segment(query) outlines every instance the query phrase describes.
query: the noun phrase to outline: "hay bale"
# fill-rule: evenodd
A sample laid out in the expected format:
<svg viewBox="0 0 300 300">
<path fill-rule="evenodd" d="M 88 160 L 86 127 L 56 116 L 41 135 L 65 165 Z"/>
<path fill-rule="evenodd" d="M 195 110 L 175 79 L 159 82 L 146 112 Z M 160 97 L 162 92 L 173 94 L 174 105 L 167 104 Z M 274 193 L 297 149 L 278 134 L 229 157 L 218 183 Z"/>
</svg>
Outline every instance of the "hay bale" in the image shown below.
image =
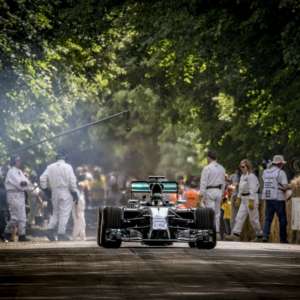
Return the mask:
<svg viewBox="0 0 300 300">
<path fill-rule="evenodd" d="M 271 226 L 269 241 L 273 243 L 278 243 L 280 242 L 279 233 L 279 221 L 277 216 L 275 213 Z M 255 238 L 255 233 L 252 227 L 248 216 L 245 223 L 241 234 L 241 240 L 244 241 L 250 241 Z M 259 208 L 259 217 L 262 230 L 263 229 L 265 217 L 265 205 L 266 207 L 265 201 L 260 201 Z M 288 202 L 287 209 L 288 227 L 289 225 L 288 236 L 288 237 L 290 241 L 292 237 L 292 233 L 290 229 L 291 224 L 290 219 L 291 221 L 291 204 L 292 203 Z"/>
<path fill-rule="evenodd" d="M 292 201 L 286 201 L 287 224 L 287 231 L 288 241 L 294 243 L 300 244 L 300 231 L 293 231 L 291 228 L 291 219 L 292 205 Z M 280 242 L 279 225 L 279 220 L 276 214 L 275 214 L 272 222 L 269 240 L 271 242 L 276 243 Z M 245 241 L 249 241 L 255 237 L 255 233 L 251 225 L 248 216 L 244 226 L 241 235 L 241 240 Z M 300 197 L 300 175 L 293 180 L 292 179 L 290 186 L 293 191 L 293 197 Z M 263 230 L 265 215 L 265 205 L 266 207 L 265 201 L 260 201 L 259 208 L 260 222 Z"/>
<path fill-rule="evenodd" d="M 299 175 L 293 179 L 290 184 L 291 189 L 292 187 L 293 193 L 292 197 L 300 197 L 300 177 Z M 291 222 L 289 222 L 289 236 L 292 242 L 295 243 L 300 244 L 300 232 L 298 231 L 291 230 Z M 291 202 L 293 201 L 289 201 L 288 205 L 288 209 L 291 216 L 292 203 Z"/>
</svg>

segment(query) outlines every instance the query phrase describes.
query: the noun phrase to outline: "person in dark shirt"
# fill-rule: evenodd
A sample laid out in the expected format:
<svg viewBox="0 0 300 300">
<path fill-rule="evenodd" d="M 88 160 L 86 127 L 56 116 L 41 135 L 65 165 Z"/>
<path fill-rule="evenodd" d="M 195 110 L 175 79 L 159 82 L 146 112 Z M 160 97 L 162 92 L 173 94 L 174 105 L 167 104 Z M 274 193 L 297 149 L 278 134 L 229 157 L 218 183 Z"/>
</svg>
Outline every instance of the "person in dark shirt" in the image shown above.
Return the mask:
<svg viewBox="0 0 300 300">
<path fill-rule="evenodd" d="M 6 198 L 6 191 L 4 185 L 3 179 L 0 178 L 0 239 L 4 240 L 4 232 L 7 222 L 9 213 L 8 212 L 8 208 Z"/>
</svg>

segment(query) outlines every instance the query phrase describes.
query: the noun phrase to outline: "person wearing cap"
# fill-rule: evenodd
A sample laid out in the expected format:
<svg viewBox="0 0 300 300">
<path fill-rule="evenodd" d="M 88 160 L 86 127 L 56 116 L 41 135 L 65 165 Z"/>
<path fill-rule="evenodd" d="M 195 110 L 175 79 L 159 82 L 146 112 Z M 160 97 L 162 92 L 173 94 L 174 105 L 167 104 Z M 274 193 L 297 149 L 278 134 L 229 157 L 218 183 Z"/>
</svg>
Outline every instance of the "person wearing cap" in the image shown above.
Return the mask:
<svg viewBox="0 0 300 300">
<path fill-rule="evenodd" d="M 54 163 L 49 165 L 40 177 L 40 185 L 43 190 L 49 189 L 51 190 L 52 214 L 49 222 L 47 236 L 50 241 L 54 241 L 56 239 L 55 228 L 58 224 L 58 240 L 69 240 L 69 238 L 66 234 L 66 229 L 67 223 L 71 214 L 72 209 L 74 200 L 73 195 L 78 192 L 76 178 L 74 172 L 73 167 L 65 161 L 66 155 L 64 151 L 59 151 L 57 157 L 57 161 Z"/>
<path fill-rule="evenodd" d="M 219 234 L 220 224 L 220 207 L 225 187 L 225 171 L 224 167 L 217 162 L 217 158 L 216 154 L 212 151 L 208 151 L 207 156 L 208 161 L 208 165 L 204 167 L 201 174 L 200 187 L 200 195 L 203 200 L 203 205 L 208 208 L 212 208 L 215 213 L 215 218 L 216 230 L 218 239 L 220 238 Z"/>
<path fill-rule="evenodd" d="M 237 198 L 240 199 L 240 204 L 233 229 L 231 235 L 226 237 L 226 240 L 231 240 L 240 241 L 240 235 L 247 217 L 249 215 L 250 222 L 256 234 L 256 238 L 257 239 L 253 240 L 258 242 L 262 240 L 263 232 L 262 234 L 261 226 L 259 220 L 259 209 L 258 211 L 259 203 L 258 193 L 259 189 L 259 182 L 257 176 L 253 173 L 252 166 L 251 162 L 247 159 L 243 159 L 240 163 L 241 174 L 242 173 L 239 183 L 238 193 Z"/>
<path fill-rule="evenodd" d="M 5 229 L 5 241 L 10 241 L 17 228 L 18 236 L 18 240 L 26 242 L 30 240 L 26 236 L 26 212 L 25 201 L 26 197 L 25 192 L 29 191 L 33 188 L 28 178 L 26 177 L 21 169 L 21 160 L 20 156 L 13 156 L 10 161 L 11 168 L 8 170 L 5 181 L 5 186 L 7 197 L 7 202 L 10 215 L 10 219 Z"/>
<path fill-rule="evenodd" d="M 262 199 L 265 200 L 266 207 L 265 208 L 265 218 L 263 232 L 263 241 L 267 242 L 269 238 L 270 230 L 274 215 L 276 213 L 279 219 L 280 229 L 280 243 L 287 243 L 287 221 L 285 201 L 285 192 L 288 187 L 288 181 L 287 176 L 284 170 L 282 170 L 283 166 L 287 163 L 282 155 L 275 155 L 272 162 L 272 166 L 264 171 L 262 176 L 263 180 L 263 186 Z"/>
</svg>

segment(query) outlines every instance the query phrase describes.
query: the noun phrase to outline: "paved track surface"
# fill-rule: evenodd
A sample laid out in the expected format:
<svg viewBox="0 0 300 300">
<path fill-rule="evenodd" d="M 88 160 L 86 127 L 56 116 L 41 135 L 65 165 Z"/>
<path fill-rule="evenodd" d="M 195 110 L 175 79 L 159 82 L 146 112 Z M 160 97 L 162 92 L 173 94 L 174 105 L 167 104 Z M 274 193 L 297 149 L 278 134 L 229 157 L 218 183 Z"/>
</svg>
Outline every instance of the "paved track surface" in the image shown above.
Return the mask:
<svg viewBox="0 0 300 300">
<path fill-rule="evenodd" d="M 0 244 L 0 299 L 129 299 L 246 299 L 300 299 L 300 246 L 290 245 L 219 242 L 217 248 L 213 250 L 206 250 L 190 249 L 185 244 L 164 248 L 144 247 L 137 244 L 125 244 L 121 249 L 108 249 L 98 248 L 93 240 L 86 242 L 41 242 Z"/>
</svg>

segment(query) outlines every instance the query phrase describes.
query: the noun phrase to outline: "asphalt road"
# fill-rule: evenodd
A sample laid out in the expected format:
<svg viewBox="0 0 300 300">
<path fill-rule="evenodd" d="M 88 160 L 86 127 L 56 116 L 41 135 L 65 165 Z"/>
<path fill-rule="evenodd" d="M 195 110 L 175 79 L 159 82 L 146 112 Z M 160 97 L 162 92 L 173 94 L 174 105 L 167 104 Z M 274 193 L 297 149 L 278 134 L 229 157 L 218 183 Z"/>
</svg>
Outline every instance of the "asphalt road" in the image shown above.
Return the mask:
<svg viewBox="0 0 300 300">
<path fill-rule="evenodd" d="M 300 245 L 291 245 L 219 242 L 217 248 L 213 250 L 205 250 L 191 249 L 182 244 L 165 248 L 144 247 L 139 245 L 125 244 L 121 249 L 105 249 L 97 247 L 95 241 L 86 242 L 40 242 L 0 244 L 0 299 L 140 299 L 263 299 L 300 299 Z"/>
</svg>

